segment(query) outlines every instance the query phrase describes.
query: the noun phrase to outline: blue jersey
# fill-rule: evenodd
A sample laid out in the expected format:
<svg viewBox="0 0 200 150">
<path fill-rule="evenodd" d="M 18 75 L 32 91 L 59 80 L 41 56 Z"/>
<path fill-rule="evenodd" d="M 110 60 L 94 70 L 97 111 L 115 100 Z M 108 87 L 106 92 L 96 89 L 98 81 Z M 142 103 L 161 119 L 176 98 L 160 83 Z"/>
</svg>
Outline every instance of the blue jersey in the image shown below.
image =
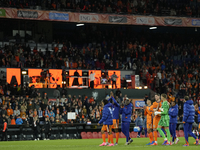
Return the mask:
<svg viewBox="0 0 200 150">
<path fill-rule="evenodd" d="M 170 119 L 170 123 L 177 123 L 178 111 L 178 106 L 176 103 L 176 105 L 171 107 L 168 112 Z"/>
<path fill-rule="evenodd" d="M 199 111 L 197 112 L 194 113 L 198 116 L 198 123 L 200 123 L 200 112 L 199 113 L 200 109 L 200 106 L 199 109 Z"/>
<path fill-rule="evenodd" d="M 103 123 L 105 125 L 112 125 L 113 123 L 113 119 L 112 121 L 113 117 L 111 107 L 112 105 L 109 103 L 107 104 L 103 107 L 103 111 L 102 118 L 99 122 L 99 124 Z"/>
<path fill-rule="evenodd" d="M 195 114 L 195 109 L 193 103 L 193 101 L 191 100 L 189 100 L 184 103 L 183 112 L 183 122 L 188 123 L 194 123 L 194 122 L 195 116 L 194 118 Z"/>
<path fill-rule="evenodd" d="M 131 118 L 133 106 L 131 102 L 130 104 L 123 106 L 125 107 L 120 109 L 120 114 L 122 114 L 122 122 L 131 122 Z"/>
<path fill-rule="evenodd" d="M 120 106 L 114 98 L 115 97 L 111 97 L 108 101 L 110 101 L 112 99 L 114 103 L 113 105 L 112 103 L 112 107 L 113 119 L 119 119 Z"/>
</svg>

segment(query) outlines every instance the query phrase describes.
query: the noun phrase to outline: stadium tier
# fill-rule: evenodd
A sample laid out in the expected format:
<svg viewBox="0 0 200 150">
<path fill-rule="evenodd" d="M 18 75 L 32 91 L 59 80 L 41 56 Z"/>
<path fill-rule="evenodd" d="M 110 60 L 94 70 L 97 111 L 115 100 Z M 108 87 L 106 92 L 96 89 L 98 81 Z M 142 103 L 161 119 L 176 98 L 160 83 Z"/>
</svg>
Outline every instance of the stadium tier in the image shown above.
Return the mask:
<svg viewBox="0 0 200 150">
<path fill-rule="evenodd" d="M 97 1 L 87 0 L 58 0 L 38 1 L 34 0 L 30 1 L 27 0 L 23 1 L 19 1 L 9 0 L 7 1 L 1 1 L 1 7 L 5 7 L 25 9 L 36 9 L 49 10 L 64 11 L 79 12 L 102 13 L 107 13 L 128 14 L 151 15 L 177 16 L 199 16 L 200 1 L 196 0 L 164 0 L 166 1 L 160 0 L 115 0 L 111 1 L 101 0 Z"/>
</svg>

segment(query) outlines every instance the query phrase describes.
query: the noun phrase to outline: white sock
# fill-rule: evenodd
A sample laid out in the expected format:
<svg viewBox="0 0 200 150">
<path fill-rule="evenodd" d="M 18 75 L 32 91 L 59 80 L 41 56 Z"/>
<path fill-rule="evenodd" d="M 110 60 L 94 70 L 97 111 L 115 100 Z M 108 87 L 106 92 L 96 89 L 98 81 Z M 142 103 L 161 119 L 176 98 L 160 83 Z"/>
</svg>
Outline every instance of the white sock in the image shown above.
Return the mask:
<svg viewBox="0 0 200 150">
<path fill-rule="evenodd" d="M 154 142 L 157 144 L 157 141 Z"/>
<path fill-rule="evenodd" d="M 166 141 L 168 139 L 166 138 L 163 140 Z"/>
</svg>

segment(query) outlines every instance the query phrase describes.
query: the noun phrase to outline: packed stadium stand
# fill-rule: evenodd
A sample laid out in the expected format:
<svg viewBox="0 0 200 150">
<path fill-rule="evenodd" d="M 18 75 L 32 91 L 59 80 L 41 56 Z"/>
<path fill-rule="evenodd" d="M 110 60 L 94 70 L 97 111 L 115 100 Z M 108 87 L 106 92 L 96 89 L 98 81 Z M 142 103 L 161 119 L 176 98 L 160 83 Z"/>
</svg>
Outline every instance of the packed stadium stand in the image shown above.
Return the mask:
<svg viewBox="0 0 200 150">
<path fill-rule="evenodd" d="M 98 1 L 86 0 L 50 0 L 46 1 L 46 0 L 41 1 L 33 0 L 29 1 L 27 0 L 25 1 L 5 0 L 0 2 L 2 7 L 20 8 L 24 9 L 26 8 L 48 10 L 68 11 L 77 12 L 82 12 L 103 13 L 107 13 L 130 14 L 151 15 L 174 16 L 193 16 L 198 17 L 200 13 L 200 1 L 198 0 L 113 0 L 109 1 L 103 0 Z"/>
</svg>

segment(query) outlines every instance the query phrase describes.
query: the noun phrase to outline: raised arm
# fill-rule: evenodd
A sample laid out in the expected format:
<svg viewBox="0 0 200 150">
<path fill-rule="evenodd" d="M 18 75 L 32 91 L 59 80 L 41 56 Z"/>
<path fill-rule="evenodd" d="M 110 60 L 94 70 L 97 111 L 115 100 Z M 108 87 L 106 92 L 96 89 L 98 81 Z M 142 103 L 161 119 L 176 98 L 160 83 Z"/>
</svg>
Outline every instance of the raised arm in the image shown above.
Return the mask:
<svg viewBox="0 0 200 150">
<path fill-rule="evenodd" d="M 114 102 L 115 105 L 119 107 L 121 106 L 117 103 L 117 102 L 113 96 L 111 97 Z"/>
</svg>

